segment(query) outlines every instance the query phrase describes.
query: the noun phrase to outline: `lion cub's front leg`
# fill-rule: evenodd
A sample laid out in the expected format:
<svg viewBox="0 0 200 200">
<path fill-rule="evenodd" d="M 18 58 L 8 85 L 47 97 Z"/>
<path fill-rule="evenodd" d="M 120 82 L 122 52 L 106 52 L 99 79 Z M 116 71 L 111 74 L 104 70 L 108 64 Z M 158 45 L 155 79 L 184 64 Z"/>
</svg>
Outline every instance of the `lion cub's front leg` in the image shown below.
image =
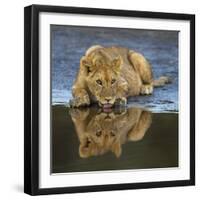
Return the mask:
<svg viewBox="0 0 200 200">
<path fill-rule="evenodd" d="M 122 106 L 126 106 L 127 104 L 127 98 L 126 98 L 128 91 L 128 86 L 127 82 L 126 82 L 123 80 L 121 80 L 118 85 L 117 97 L 116 100 L 115 105 Z"/>
<path fill-rule="evenodd" d="M 70 107 L 80 107 L 90 105 L 90 99 L 88 94 L 86 90 L 82 88 L 73 88 L 73 92 L 72 90 L 73 95 L 73 99 L 72 100 L 71 99 L 69 103 Z"/>
<path fill-rule="evenodd" d="M 127 104 L 127 98 L 125 97 L 118 97 L 116 100 L 115 105 L 120 106 L 126 106 Z"/>
<path fill-rule="evenodd" d="M 73 122 L 77 122 L 79 124 L 86 119 L 89 114 L 89 108 L 70 108 L 69 111 L 70 114 L 73 121 Z"/>
</svg>

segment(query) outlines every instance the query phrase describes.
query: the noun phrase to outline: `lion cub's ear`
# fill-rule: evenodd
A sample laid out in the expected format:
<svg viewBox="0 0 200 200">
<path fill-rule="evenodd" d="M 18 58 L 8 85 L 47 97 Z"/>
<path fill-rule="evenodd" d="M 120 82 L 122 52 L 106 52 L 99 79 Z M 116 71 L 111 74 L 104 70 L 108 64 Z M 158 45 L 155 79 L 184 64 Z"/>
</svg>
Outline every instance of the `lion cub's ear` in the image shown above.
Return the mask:
<svg viewBox="0 0 200 200">
<path fill-rule="evenodd" d="M 120 72 L 122 63 L 123 62 L 121 56 L 120 56 L 116 58 L 112 61 L 112 67 L 115 72 L 118 73 Z"/>
<path fill-rule="evenodd" d="M 81 68 L 82 68 L 87 71 L 85 72 L 88 74 L 94 70 L 94 66 L 93 66 L 91 61 L 85 56 L 83 56 L 80 61 Z"/>
<path fill-rule="evenodd" d="M 121 145 L 119 141 L 116 141 L 112 146 L 111 150 L 115 155 L 118 159 L 119 158 L 121 154 L 122 150 L 121 149 Z"/>
<path fill-rule="evenodd" d="M 81 158 L 86 158 L 90 157 L 90 148 L 92 147 L 86 146 L 86 141 L 81 141 L 79 148 L 79 154 Z"/>
</svg>

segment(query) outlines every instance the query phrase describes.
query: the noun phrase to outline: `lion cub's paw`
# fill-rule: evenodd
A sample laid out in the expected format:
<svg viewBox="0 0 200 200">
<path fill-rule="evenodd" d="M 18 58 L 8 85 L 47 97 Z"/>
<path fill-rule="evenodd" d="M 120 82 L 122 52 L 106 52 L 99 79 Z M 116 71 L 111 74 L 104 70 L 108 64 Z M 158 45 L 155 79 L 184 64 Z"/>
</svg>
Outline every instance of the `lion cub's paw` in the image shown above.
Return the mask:
<svg viewBox="0 0 200 200">
<path fill-rule="evenodd" d="M 127 99 L 125 97 L 121 97 L 121 98 L 116 99 L 115 105 L 120 106 L 126 106 L 127 104 Z"/>
<path fill-rule="evenodd" d="M 90 105 L 90 100 L 88 95 L 86 95 L 79 97 L 75 97 L 75 98 L 70 100 L 69 103 L 70 107 L 81 107 Z"/>
<path fill-rule="evenodd" d="M 149 95 L 153 93 L 153 86 L 149 84 L 147 85 L 142 85 L 140 92 L 140 94 L 145 95 Z"/>
<path fill-rule="evenodd" d="M 89 114 L 89 108 L 81 108 L 83 109 L 75 108 L 71 108 L 69 111 L 70 114 L 72 118 L 72 120 L 84 120 Z"/>
</svg>

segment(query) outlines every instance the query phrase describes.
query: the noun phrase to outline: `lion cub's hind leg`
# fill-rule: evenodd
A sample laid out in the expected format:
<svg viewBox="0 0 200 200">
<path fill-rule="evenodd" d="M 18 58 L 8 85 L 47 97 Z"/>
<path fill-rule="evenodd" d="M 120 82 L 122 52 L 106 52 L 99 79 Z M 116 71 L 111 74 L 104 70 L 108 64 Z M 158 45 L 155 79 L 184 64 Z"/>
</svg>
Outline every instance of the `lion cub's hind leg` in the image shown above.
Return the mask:
<svg viewBox="0 0 200 200">
<path fill-rule="evenodd" d="M 153 93 L 153 88 L 152 84 L 143 84 L 141 87 L 140 94 L 145 95 L 149 95 Z"/>
<path fill-rule="evenodd" d="M 131 50 L 129 52 L 129 60 L 133 66 L 134 70 L 139 74 L 142 81 L 141 89 L 140 90 L 140 94 L 145 95 L 147 95 L 152 94 L 153 90 L 153 76 L 151 67 L 149 63 L 142 54 L 135 52 Z"/>
<path fill-rule="evenodd" d="M 130 131 L 128 135 L 128 139 L 131 141 L 138 141 L 142 139 L 147 131 L 151 125 L 152 121 L 152 117 L 150 112 L 146 111 L 142 111 L 142 112 L 138 121 L 134 127 Z"/>
</svg>

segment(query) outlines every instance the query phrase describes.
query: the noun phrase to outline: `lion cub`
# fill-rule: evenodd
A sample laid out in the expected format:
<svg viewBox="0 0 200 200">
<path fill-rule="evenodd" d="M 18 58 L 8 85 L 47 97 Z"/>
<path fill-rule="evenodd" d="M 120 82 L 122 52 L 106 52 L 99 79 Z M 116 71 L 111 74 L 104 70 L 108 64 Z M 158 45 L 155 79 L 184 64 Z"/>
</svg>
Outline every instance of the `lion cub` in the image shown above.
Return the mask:
<svg viewBox="0 0 200 200">
<path fill-rule="evenodd" d="M 75 127 L 78 138 L 80 142 L 79 149 L 79 155 L 83 158 L 87 158 L 92 156 L 96 156 L 105 154 L 110 151 L 114 153 L 116 157 L 120 157 L 122 150 L 122 145 L 130 141 L 135 142 L 141 140 L 151 125 L 152 121 L 152 117 L 150 112 L 139 108 L 125 108 L 125 106 L 123 110 L 112 109 L 112 111 L 108 113 L 102 112 L 98 109 L 93 107 L 91 108 L 70 108 L 70 114 Z"/>
<path fill-rule="evenodd" d="M 161 77 L 157 80 L 154 81 L 151 67 L 149 63 L 142 54 L 136 52 L 122 47 L 104 47 L 97 45 L 98 46 L 93 46 L 88 49 L 83 57 L 81 58 L 79 71 L 73 85 L 72 90 L 73 98 L 70 102 L 70 107 L 78 107 L 90 105 L 92 103 L 96 102 L 101 107 L 105 109 L 109 109 L 115 104 L 126 105 L 127 101 L 127 97 L 139 95 L 147 95 L 152 94 L 154 86 L 159 86 L 163 85 L 169 81 L 167 77 Z"/>
</svg>

